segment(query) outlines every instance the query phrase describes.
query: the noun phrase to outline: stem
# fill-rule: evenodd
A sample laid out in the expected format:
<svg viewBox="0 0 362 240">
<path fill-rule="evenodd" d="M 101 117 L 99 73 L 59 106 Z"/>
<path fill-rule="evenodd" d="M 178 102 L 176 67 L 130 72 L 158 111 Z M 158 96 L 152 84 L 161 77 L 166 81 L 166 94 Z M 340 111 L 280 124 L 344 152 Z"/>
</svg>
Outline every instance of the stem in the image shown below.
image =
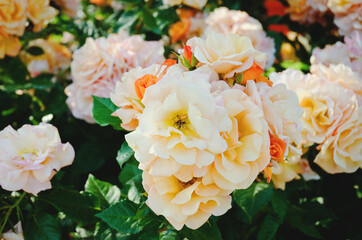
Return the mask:
<svg viewBox="0 0 362 240">
<path fill-rule="evenodd" d="M 10 207 L 5 216 L 4 221 L 0 229 L 0 238 L 2 235 L 2 233 L 8 220 L 13 209 L 17 207 L 25 196 L 26 194 L 26 192 L 23 192 L 19 199 L 15 202 L 15 204 Z"/>
</svg>

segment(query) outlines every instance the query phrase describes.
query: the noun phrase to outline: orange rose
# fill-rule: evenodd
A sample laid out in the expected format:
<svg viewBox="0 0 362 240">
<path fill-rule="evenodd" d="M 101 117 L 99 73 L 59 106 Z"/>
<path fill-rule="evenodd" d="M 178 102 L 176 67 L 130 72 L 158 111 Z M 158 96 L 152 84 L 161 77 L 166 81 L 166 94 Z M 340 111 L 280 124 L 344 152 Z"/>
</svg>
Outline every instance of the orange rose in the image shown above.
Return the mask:
<svg viewBox="0 0 362 240">
<path fill-rule="evenodd" d="M 153 85 L 159 81 L 162 77 L 157 77 L 151 74 L 147 74 L 142 77 L 136 80 L 135 83 L 135 90 L 137 95 L 140 100 L 142 100 L 145 92 L 146 88 Z M 163 71 L 164 74 L 168 68 L 169 67 L 175 64 L 176 64 L 176 60 L 170 59 L 168 59 L 164 61 L 163 66 L 167 66 Z M 163 75 L 162 72 L 161 75 Z"/>
<path fill-rule="evenodd" d="M 268 78 L 262 75 L 264 72 L 262 68 L 254 62 L 252 66 L 248 70 L 244 72 L 242 76 L 242 80 L 241 84 L 244 85 L 245 85 L 248 80 L 253 80 L 256 82 L 265 82 L 271 87 L 273 84 Z"/>
<path fill-rule="evenodd" d="M 274 135 L 275 136 L 270 136 L 270 150 L 271 160 L 277 161 L 278 162 L 282 162 L 283 160 L 286 147 L 286 144 L 279 138 Z"/>
<path fill-rule="evenodd" d="M 150 74 L 146 74 L 146 75 L 140 78 L 135 81 L 135 87 L 136 93 L 139 99 L 142 100 L 145 92 L 146 88 L 155 84 L 155 83 L 160 79 L 155 76 Z"/>
</svg>

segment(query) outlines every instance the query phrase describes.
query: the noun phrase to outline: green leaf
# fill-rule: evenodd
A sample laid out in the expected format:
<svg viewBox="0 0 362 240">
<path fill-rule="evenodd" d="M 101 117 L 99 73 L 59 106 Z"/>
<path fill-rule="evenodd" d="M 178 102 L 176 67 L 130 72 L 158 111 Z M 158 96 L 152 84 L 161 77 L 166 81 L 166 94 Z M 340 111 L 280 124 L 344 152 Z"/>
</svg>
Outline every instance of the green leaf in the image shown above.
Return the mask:
<svg viewBox="0 0 362 240">
<path fill-rule="evenodd" d="M 127 163 L 126 163 L 119 176 L 119 181 L 124 185 L 126 185 L 129 180 L 138 175 L 141 175 L 142 173 L 142 172 L 137 166 Z"/>
<path fill-rule="evenodd" d="M 96 122 L 101 126 L 106 126 L 111 125 L 114 129 L 118 130 L 122 130 L 121 125 L 120 127 L 121 121 L 119 118 L 110 115 L 119 108 L 118 107 L 112 103 L 112 101 L 108 98 L 102 98 L 94 96 L 93 97 L 93 116 Z"/>
<path fill-rule="evenodd" d="M 191 240 L 195 239 L 200 240 L 222 240 L 222 237 L 219 229 L 215 222 L 211 219 L 207 222 L 201 227 L 195 230 L 190 229 L 186 227 L 182 227 L 184 228 L 179 232 L 181 236 Z"/>
<path fill-rule="evenodd" d="M 117 203 L 120 199 L 121 193 L 120 189 L 118 187 L 107 182 L 101 181 L 97 179 L 91 174 L 89 174 L 88 179 L 85 185 L 85 191 L 86 191 L 92 194 L 99 199 L 102 207 L 106 208 L 113 204 Z"/>
<path fill-rule="evenodd" d="M 284 191 L 280 190 L 276 190 L 273 195 L 271 203 L 274 210 L 278 215 L 280 219 L 281 223 L 283 220 L 285 215 L 286 215 L 289 202 L 286 197 L 286 195 Z"/>
<path fill-rule="evenodd" d="M 101 213 L 97 214 L 97 217 L 101 218 L 104 221 L 110 226 L 119 231 L 123 233 L 128 233 L 135 234 L 141 232 L 145 227 L 145 226 L 151 222 L 151 220 L 142 215 L 136 217 L 138 208 L 139 210 L 139 206 L 128 200 L 124 199 L 119 202 Z"/>
<path fill-rule="evenodd" d="M 94 238 L 96 240 L 125 240 L 129 239 L 129 234 L 123 234 L 119 232 L 118 232 L 114 229 L 109 227 L 106 223 L 102 222 L 98 222 L 95 227 Z"/>
<path fill-rule="evenodd" d="M 257 212 L 266 206 L 271 199 L 273 194 L 273 185 L 262 182 L 258 183 L 253 183 L 248 189 L 238 190 L 234 191 L 233 196 L 234 201 L 240 206 L 247 216 L 250 224 L 253 218 Z"/>
<path fill-rule="evenodd" d="M 65 189 L 61 188 L 54 188 L 50 191 L 44 192 L 39 195 L 39 200 L 45 201 L 50 204 L 54 206 L 57 210 L 66 214 L 70 218 L 74 220 L 86 223 L 93 223 L 98 219 L 94 216 L 100 212 L 100 203 L 98 199 L 88 193 L 79 193 L 78 191 Z"/>
<path fill-rule="evenodd" d="M 320 239 L 322 239 L 322 237 L 319 232 L 316 228 L 316 222 L 311 215 L 313 214 L 313 213 L 301 207 L 296 206 L 292 206 L 288 209 L 288 213 L 286 216 L 286 220 L 290 225 L 292 227 L 299 230 L 308 236 Z"/>
<path fill-rule="evenodd" d="M 24 230 L 25 239 L 30 240 L 54 240 L 61 239 L 61 227 L 59 223 L 56 218 L 49 214 L 43 213 L 41 215 L 33 216 L 31 216 L 27 219 Z"/>
<path fill-rule="evenodd" d="M 264 220 L 258 232 L 257 239 L 258 240 L 269 240 L 273 239 L 274 235 L 275 235 L 280 224 L 280 223 L 279 219 L 275 216 L 271 215 L 267 215 Z"/>
<path fill-rule="evenodd" d="M 33 46 L 28 48 L 27 47 L 26 52 L 27 52 L 32 55 L 34 56 L 38 56 L 44 54 L 44 52 L 42 48 L 37 46 Z"/>
<path fill-rule="evenodd" d="M 134 154 L 134 151 L 131 149 L 126 141 L 125 140 L 122 144 L 121 148 L 118 152 L 117 154 L 117 158 L 116 159 L 122 169 L 123 164 L 129 160 Z"/>
<path fill-rule="evenodd" d="M 288 61 L 284 61 L 280 63 L 281 67 L 283 67 L 285 69 L 291 68 L 296 70 L 307 71 L 309 70 L 309 66 L 306 64 L 301 62 L 297 62 L 292 60 L 286 60 Z"/>
<path fill-rule="evenodd" d="M 161 35 L 161 31 L 158 28 L 155 17 L 153 16 L 151 11 L 145 8 L 142 11 L 142 16 L 143 22 L 148 29 L 157 34 Z"/>
<path fill-rule="evenodd" d="M 162 232 L 161 231 L 159 239 L 162 240 L 179 240 L 179 236 L 177 232 L 172 230 L 167 230 Z"/>
</svg>

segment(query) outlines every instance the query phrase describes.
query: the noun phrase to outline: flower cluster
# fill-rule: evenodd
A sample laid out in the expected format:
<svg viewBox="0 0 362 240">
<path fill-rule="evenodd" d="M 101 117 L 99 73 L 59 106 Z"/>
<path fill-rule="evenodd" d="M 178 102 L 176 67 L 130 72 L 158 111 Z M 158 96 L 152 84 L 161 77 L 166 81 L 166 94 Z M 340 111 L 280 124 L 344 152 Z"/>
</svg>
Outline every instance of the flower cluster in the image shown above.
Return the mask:
<svg viewBox="0 0 362 240">
<path fill-rule="evenodd" d="M 362 167 L 362 158 L 361 160 L 362 149 L 361 98 L 362 80 L 349 67 L 342 64 L 337 65 L 331 64 L 328 66 L 319 64 L 311 66 L 311 73 L 306 75 L 299 71 L 289 69 L 281 73 L 273 73 L 270 77 L 274 83 L 282 83 L 286 84 L 288 89 L 295 90 L 299 98 L 300 104 L 304 110 L 304 114 L 302 118 L 303 125 L 302 136 L 302 143 L 306 147 L 317 144 L 317 149 L 320 150 L 314 162 L 324 169 L 327 173 L 351 173 Z"/>
<path fill-rule="evenodd" d="M 240 36 L 245 36 L 250 38 L 253 46 L 256 49 L 267 54 L 267 61 L 265 68 L 269 67 L 274 63 L 275 57 L 275 47 L 272 38 L 267 37 L 260 22 L 256 19 L 248 15 L 246 12 L 237 10 L 230 10 L 225 7 L 221 7 L 214 10 L 214 11 L 207 15 L 199 11 L 180 8 L 178 10 L 178 14 L 180 18 L 180 21 L 170 26 L 169 34 L 171 38 L 171 42 L 175 43 L 179 41 L 184 42 L 192 37 L 201 37 L 199 36 L 207 37 L 211 31 L 225 34 L 236 34 Z"/>
<path fill-rule="evenodd" d="M 145 68 L 138 67 L 123 75 L 121 81 L 117 82 L 116 91 L 111 94 L 111 99 L 119 108 L 113 115 L 121 118 L 123 128 L 134 131 L 125 136 L 126 140 L 135 153 L 135 157 L 139 162 L 139 168 L 143 170 L 143 185 L 148 194 L 147 204 L 156 214 L 164 216 L 177 229 L 181 229 L 184 225 L 195 230 L 204 224 L 211 215 L 223 215 L 231 206 L 231 193 L 236 189 L 247 189 L 262 171 L 268 172 L 274 167 L 292 157 L 300 156 L 301 152 L 296 148 L 301 139 L 301 124 L 300 120 L 303 110 L 299 107 L 297 95 L 283 84 L 273 86 L 270 80 L 262 75 L 267 56 L 254 48 L 249 38 L 235 34 L 210 33 L 206 38 L 195 37 L 189 40 L 179 55 L 179 64 L 169 59 L 162 65 L 155 65 Z M 267 174 L 269 182 L 272 176 Z"/>
<path fill-rule="evenodd" d="M 115 88 L 116 82 L 122 78 L 122 75 L 131 69 L 138 66 L 142 67 L 146 67 L 156 63 L 162 63 L 164 59 L 163 53 L 164 51 L 162 43 L 158 41 L 144 41 L 140 35 L 129 36 L 126 32 L 121 31 L 117 34 L 113 34 L 106 38 L 102 37 L 97 39 L 88 38 L 85 44 L 73 54 L 73 60 L 71 64 L 72 79 L 73 83 L 66 88 L 65 92 L 68 97 L 67 103 L 73 114 L 76 118 L 83 119 L 91 124 L 95 122 L 92 116 L 93 101 L 91 96 L 104 97 L 109 97 L 109 93 Z"/>
<path fill-rule="evenodd" d="M 15 191 L 22 190 L 36 195 L 41 191 L 51 188 L 50 180 L 61 168 L 72 164 L 75 155 L 73 147 L 68 143 L 62 145 L 58 130 L 53 126 L 42 122 L 39 126 L 24 125 L 16 131 L 10 126 L 6 127 L 4 130 L 0 131 L 0 186 L 4 189 L 10 191 Z"/>
<path fill-rule="evenodd" d="M 29 19 L 33 25 L 33 31 L 40 31 L 46 24 L 49 21 L 58 13 L 57 10 L 50 6 L 49 5 L 49 0 L 5 0 L 0 2 L 0 60 L 6 56 L 4 55 L 12 56 L 16 56 L 21 48 L 19 37 L 23 35 L 27 24 L 28 20 Z"/>
</svg>

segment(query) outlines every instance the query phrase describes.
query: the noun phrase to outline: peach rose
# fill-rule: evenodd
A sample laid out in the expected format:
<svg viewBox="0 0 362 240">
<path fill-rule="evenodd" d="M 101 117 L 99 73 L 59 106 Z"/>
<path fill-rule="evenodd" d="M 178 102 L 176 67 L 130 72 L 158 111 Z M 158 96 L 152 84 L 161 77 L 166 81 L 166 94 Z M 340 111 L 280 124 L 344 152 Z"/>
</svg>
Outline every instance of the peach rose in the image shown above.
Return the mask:
<svg viewBox="0 0 362 240">
<path fill-rule="evenodd" d="M 7 232 L 2 234 L 2 236 L 0 236 L 2 240 L 24 240 L 23 230 L 21 224 L 21 222 L 18 222 L 14 227 L 14 231 L 10 230 Z"/>
<path fill-rule="evenodd" d="M 181 179 L 173 175 L 169 176 L 154 176 L 145 171 L 143 173 L 143 185 L 148 194 L 147 205 L 158 215 L 163 215 L 177 230 L 181 230 L 184 225 L 192 229 L 196 229 L 202 226 L 208 219 L 212 215 L 219 216 L 225 213 L 229 209 L 231 208 L 231 191 L 224 190 L 219 188 L 214 184 L 204 184 L 202 177 L 193 176 L 188 180 Z M 184 171 L 189 172 L 187 167 Z"/>
<path fill-rule="evenodd" d="M 72 18 L 76 17 L 78 11 L 80 10 L 81 6 L 81 0 L 51 0 L 54 2 L 63 10 L 68 17 Z"/>
<path fill-rule="evenodd" d="M 169 5 L 172 6 L 184 4 L 184 5 L 198 9 L 202 9 L 205 5 L 207 1 L 208 0 L 163 0 L 163 2 L 165 5 Z"/>
<path fill-rule="evenodd" d="M 140 88 L 141 86 L 136 84 L 141 80 L 155 80 L 153 81 L 143 82 L 148 87 L 156 83 L 160 79 L 161 79 L 166 72 L 169 66 L 165 65 L 154 64 L 149 67 L 145 68 L 137 67 L 131 70 L 123 75 L 121 81 L 118 81 L 116 85 L 115 92 L 111 92 L 110 95 L 112 102 L 120 108 L 111 115 L 119 117 L 122 121 L 121 127 L 129 131 L 135 130 L 138 125 L 138 119 L 139 115 L 143 112 L 143 104 L 141 103 L 146 87 L 142 87 L 142 91 Z"/>
<path fill-rule="evenodd" d="M 250 68 L 254 62 L 263 68 L 265 65 L 266 55 L 253 48 L 251 40 L 247 37 L 243 37 L 235 34 L 231 34 L 225 35 L 220 33 L 210 32 L 206 39 L 195 37 L 187 41 L 187 45 L 191 47 L 195 57 L 200 63 L 208 65 L 214 69 L 218 74 L 222 74 L 226 78 L 233 77 L 235 73 L 240 73 Z"/>
<path fill-rule="evenodd" d="M 338 127 L 349 119 L 357 108 L 358 107 L 357 98 L 353 92 L 344 88 L 336 82 L 334 83 L 324 76 L 319 76 L 315 74 L 303 76 L 303 74 L 299 76 L 300 78 L 297 85 L 295 83 L 294 87 L 292 82 L 298 79 L 292 79 L 293 73 L 297 70 L 288 70 L 278 74 L 272 74 L 270 77 L 273 82 L 284 82 L 289 89 L 295 90 L 298 95 L 300 104 L 304 110 L 304 114 L 302 118 L 303 128 L 302 133 L 303 143 L 309 145 L 316 143 L 321 144 L 335 132 Z"/>
<path fill-rule="evenodd" d="M 338 12 L 336 13 L 334 18 L 334 22 L 337 26 L 339 28 L 338 30 L 341 35 L 347 35 L 345 36 L 352 35 L 353 31 L 357 31 L 361 32 L 362 30 L 362 3 L 360 2 L 359 4 L 355 4 L 350 7 L 347 11 L 343 12 Z"/>
<path fill-rule="evenodd" d="M 114 91 L 117 81 L 121 80 L 123 74 L 133 68 L 138 66 L 142 67 L 146 67 L 156 63 L 162 63 L 164 60 L 163 52 L 164 50 L 161 42 L 151 41 L 145 41 L 138 35 L 129 37 L 125 32 L 118 32 L 120 33 L 111 35 L 107 38 L 92 39 L 88 38 L 85 44 L 73 54 L 73 60 L 71 64 L 73 83 L 65 89 L 68 98 L 67 103 L 73 114 L 77 118 L 83 119 L 90 123 L 95 123 L 92 114 L 93 103 L 92 100 L 92 95 L 100 97 L 109 97 L 110 92 Z"/>
<path fill-rule="evenodd" d="M 178 66 L 169 70 L 165 76 L 153 86 L 147 88 L 142 101 L 145 107 L 143 112 L 139 119 L 139 125 L 136 130 L 126 135 L 126 140 L 131 148 L 135 151 L 135 156 L 138 161 L 143 164 L 148 164 L 158 157 L 175 161 L 183 165 L 194 165 L 201 167 L 210 165 L 214 160 L 216 154 L 224 152 L 227 147 L 227 143 L 220 134 L 231 130 L 232 122 L 228 117 L 225 108 L 218 105 L 210 92 L 210 85 L 212 69 L 206 66 L 207 70 L 205 72 L 202 67 L 194 71 L 184 72 L 177 70 Z"/>
<path fill-rule="evenodd" d="M 26 63 L 28 67 L 28 71 L 29 71 L 32 77 L 34 77 L 44 72 L 56 74 L 61 71 L 65 71 L 66 69 L 70 67 L 72 53 L 66 46 L 62 45 L 57 42 L 52 40 L 41 39 L 37 39 L 29 42 L 28 47 L 31 47 L 35 46 L 40 48 L 45 52 L 42 54 L 37 56 L 33 56 L 25 51 L 21 54 L 22 61 Z"/>
<path fill-rule="evenodd" d="M 332 137 L 328 138 L 322 146 L 320 152 L 315 159 L 315 163 L 321 167 L 327 172 L 332 174 L 337 173 L 352 173 L 356 171 L 362 167 L 362 107 L 359 107 L 350 118 L 347 122 L 343 123 L 335 132 Z"/>
<path fill-rule="evenodd" d="M 273 39 L 268 37 L 264 31 L 262 26 L 260 22 L 256 19 L 248 15 L 246 12 L 237 10 L 230 10 L 225 7 L 221 7 L 214 10 L 205 20 L 209 28 L 206 33 L 210 30 L 225 34 L 225 35 L 230 33 L 237 34 L 241 36 L 245 36 L 250 38 L 252 42 L 253 47 L 258 50 L 262 52 L 267 54 L 267 62 L 265 68 L 269 68 L 273 63 L 275 59 L 275 48 Z"/>
<path fill-rule="evenodd" d="M 3 189 L 10 191 L 14 191 L 23 190 L 36 195 L 41 191 L 51 188 L 50 180 L 61 168 L 72 164 L 74 157 L 74 148 L 68 143 L 62 144 L 58 131 L 53 125 L 42 123 L 37 126 L 25 125 L 16 131 L 10 125 L 0 132 L 0 149 L 1 153 L 0 160 L 0 184 Z"/>
<path fill-rule="evenodd" d="M 353 172 L 357 170 L 361 164 L 361 154 L 362 148 L 360 119 L 361 115 L 360 105 L 361 101 L 359 95 L 352 91 L 350 86 L 354 86 L 355 91 L 359 90 L 362 83 L 350 80 L 348 73 L 341 77 L 343 72 L 336 73 L 334 64 L 328 68 L 321 65 L 316 65 L 312 67 L 312 73 L 305 76 L 302 73 L 295 70 L 288 70 L 278 74 L 271 74 L 271 79 L 276 82 L 284 82 L 289 89 L 295 89 L 299 97 L 300 104 L 304 109 L 302 138 L 304 144 L 310 145 L 314 143 L 320 144 L 317 148 L 321 150 L 314 161 L 321 166 L 326 171 L 330 173 Z M 345 65 L 340 65 L 341 69 L 344 69 Z"/>
<path fill-rule="evenodd" d="M 34 31 L 39 31 L 51 20 L 58 14 L 58 11 L 54 8 L 50 6 L 49 5 L 49 0 L 27 0 L 28 2 L 28 10 L 27 15 L 34 25 Z"/>
<path fill-rule="evenodd" d="M 20 39 L 19 41 L 18 37 L 11 35 L 9 35 L 1 30 L 1 27 L 0 29 L 0 59 L 2 59 L 6 56 L 5 55 L 9 56 L 14 57 L 18 54 L 21 48 Z"/>
<path fill-rule="evenodd" d="M 10 35 L 13 35 L 22 36 L 24 32 L 26 24 L 26 20 L 27 9 L 28 7 L 27 0 L 3 0 L 0 4 L 0 31 L 4 32 Z"/>
<path fill-rule="evenodd" d="M 229 190 L 240 189 L 244 189 L 250 186 L 260 172 L 267 166 L 270 161 L 268 128 L 267 123 L 264 119 L 262 108 L 258 107 L 242 90 L 236 87 L 232 89 L 224 82 L 220 81 L 213 84 L 213 89 L 215 97 L 221 106 L 222 104 L 227 110 L 228 115 L 232 122 L 232 127 L 231 131 L 225 132 L 221 135 L 227 143 L 227 149 L 220 154 L 216 155 L 215 160 L 211 167 L 210 175 L 204 177 L 204 182 L 210 183 L 213 182 L 220 188 Z"/>
</svg>

